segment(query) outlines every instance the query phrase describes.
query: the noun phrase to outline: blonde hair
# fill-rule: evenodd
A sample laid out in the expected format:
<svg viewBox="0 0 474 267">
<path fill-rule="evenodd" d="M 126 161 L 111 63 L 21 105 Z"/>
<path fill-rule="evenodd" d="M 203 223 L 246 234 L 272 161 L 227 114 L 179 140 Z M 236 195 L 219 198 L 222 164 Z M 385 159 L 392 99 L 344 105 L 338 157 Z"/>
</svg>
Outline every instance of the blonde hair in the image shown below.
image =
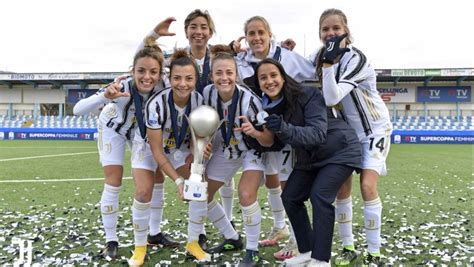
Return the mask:
<svg viewBox="0 0 474 267">
<path fill-rule="evenodd" d="M 205 10 L 195 9 L 195 10 L 190 13 L 189 13 L 184 22 L 185 28 L 184 26 L 185 32 L 186 32 L 192 20 L 193 20 L 198 17 L 202 17 L 205 18 L 208 24 L 211 34 L 215 34 L 216 32 L 215 25 L 211 16 L 207 10 Z"/>
<path fill-rule="evenodd" d="M 211 55 L 211 71 L 212 69 L 215 61 L 220 60 L 229 60 L 233 61 L 235 67 L 236 73 L 237 71 L 237 65 L 235 59 L 233 55 L 233 51 L 230 46 L 222 44 L 218 44 L 211 47 L 210 51 Z"/>
<path fill-rule="evenodd" d="M 134 68 L 138 59 L 146 57 L 149 57 L 154 59 L 159 63 L 160 69 L 160 73 L 163 69 L 162 67 L 163 65 L 164 57 L 161 49 L 155 41 L 154 37 L 149 37 L 144 40 L 145 44 L 143 48 L 136 53 L 133 61 L 133 65 L 132 68 Z"/>
<path fill-rule="evenodd" d="M 321 15 L 319 19 L 319 38 L 321 38 L 321 32 L 320 34 L 322 22 L 328 17 L 334 15 L 335 15 L 339 16 L 342 22 L 342 25 L 346 34 L 347 34 L 346 41 L 347 45 L 352 43 L 352 37 L 348 24 L 346 15 L 340 10 L 338 9 L 333 8 L 331 9 L 326 9 Z"/>
<path fill-rule="evenodd" d="M 250 22 L 255 21 L 259 21 L 263 23 L 264 25 L 265 30 L 269 33 L 270 37 L 273 37 L 273 33 L 272 33 L 270 25 L 266 19 L 264 17 L 260 16 L 254 16 L 250 18 L 244 23 L 244 32 L 246 36 L 247 34 L 248 26 Z"/>
<path fill-rule="evenodd" d="M 346 40 L 346 44 L 350 44 L 354 41 L 352 41 L 352 36 L 350 30 L 348 26 L 348 22 L 346 16 L 341 10 L 333 8 L 331 9 L 326 9 L 321 15 L 319 19 L 319 37 L 321 40 L 321 26 L 323 21 L 330 16 L 334 15 L 339 16 L 342 22 L 342 25 L 347 36 L 345 39 Z M 316 75 L 321 83 L 322 85 L 322 58 L 325 47 L 321 47 L 317 54 L 315 59 L 316 65 Z"/>
</svg>

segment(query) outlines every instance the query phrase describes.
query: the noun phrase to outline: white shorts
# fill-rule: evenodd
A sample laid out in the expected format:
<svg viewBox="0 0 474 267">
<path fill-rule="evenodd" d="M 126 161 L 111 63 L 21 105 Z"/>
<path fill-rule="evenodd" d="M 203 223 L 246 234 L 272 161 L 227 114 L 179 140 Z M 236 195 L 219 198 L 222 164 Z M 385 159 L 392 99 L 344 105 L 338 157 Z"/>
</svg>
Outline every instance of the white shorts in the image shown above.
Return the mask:
<svg viewBox="0 0 474 267">
<path fill-rule="evenodd" d="M 191 154 L 191 152 L 186 150 L 186 151 L 181 150 L 177 149 L 172 149 L 169 154 L 165 154 L 175 170 L 184 165 L 185 165 L 186 162 L 185 161 L 189 154 Z"/>
<path fill-rule="evenodd" d="M 155 172 L 157 168 L 157 164 L 154 158 L 150 147 L 148 143 L 147 143 L 140 137 L 139 139 L 137 138 L 133 141 L 131 157 L 131 166 L 132 168 L 149 170 Z"/>
<path fill-rule="evenodd" d="M 294 162 L 294 155 L 293 150 L 290 145 L 287 144 L 282 150 L 274 152 L 265 152 L 265 175 L 274 175 L 278 173 L 280 181 L 287 181 L 289 176 L 293 170 Z"/>
<path fill-rule="evenodd" d="M 207 177 L 212 180 L 227 183 L 236 173 L 242 166 L 242 171 L 255 170 L 264 172 L 265 168 L 263 162 L 263 157 L 256 154 L 254 150 L 250 150 L 243 153 L 246 153 L 237 159 L 227 159 L 222 152 L 215 152 L 206 167 Z"/>
<path fill-rule="evenodd" d="M 380 176 L 384 176 L 387 174 L 386 165 L 386 161 L 390 148 L 390 135 L 374 133 L 368 136 L 361 141 L 362 147 L 362 169 L 370 169 L 376 171 Z"/>
<path fill-rule="evenodd" d="M 131 142 L 124 137 L 113 130 L 113 129 L 99 125 L 98 130 L 98 137 L 97 142 L 99 153 L 100 159 L 99 159 L 103 167 L 111 165 L 119 165 L 123 166 L 125 149 L 125 144 L 128 144 L 129 148 L 131 147 Z"/>
</svg>

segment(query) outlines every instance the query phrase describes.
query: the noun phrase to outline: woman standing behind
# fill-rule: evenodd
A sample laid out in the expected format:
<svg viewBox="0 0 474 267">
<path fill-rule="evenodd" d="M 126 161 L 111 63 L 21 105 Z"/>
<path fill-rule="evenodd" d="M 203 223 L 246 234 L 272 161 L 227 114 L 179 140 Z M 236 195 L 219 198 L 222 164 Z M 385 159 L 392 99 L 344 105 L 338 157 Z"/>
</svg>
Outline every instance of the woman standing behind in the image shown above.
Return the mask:
<svg viewBox="0 0 474 267">
<path fill-rule="evenodd" d="M 350 125 L 355 129 L 363 149 L 362 170 L 360 177 L 360 186 L 364 203 L 364 224 L 368 247 L 368 252 L 364 258 L 364 264 L 380 264 L 382 203 L 377 190 L 377 182 L 380 175 L 386 175 L 386 159 L 389 151 L 392 128 L 388 111 L 376 88 L 376 73 L 364 54 L 359 50 L 351 45 L 352 41 L 345 14 L 337 9 L 328 9 L 322 13 L 319 22 L 319 32 L 320 40 L 325 46 L 321 48 L 315 61 L 317 65 L 317 73 L 322 83 L 324 98 L 327 106 L 341 105 L 345 116 Z M 352 200 L 351 196 L 352 184 L 352 177 L 343 186 L 338 194 L 336 202 L 336 212 L 340 234 L 344 246 L 342 254 L 336 260 L 337 265 L 347 265 L 357 257 L 354 246 L 352 230 Z"/>
<path fill-rule="evenodd" d="M 248 89 L 236 84 L 237 74 L 237 68 L 235 60 L 231 53 L 221 52 L 216 52 L 212 60 L 211 76 L 214 84 L 206 87 L 203 93 L 206 104 L 215 108 L 221 119 L 227 121 L 220 128 L 212 144 L 212 156 L 206 168 L 206 174 L 209 184 L 208 188 L 209 198 L 209 214 L 211 221 L 211 211 L 214 206 L 212 198 L 214 193 L 234 176 L 239 168 L 243 168 L 238 190 L 246 238 L 246 253 L 239 265 L 246 266 L 259 263 L 261 258 L 258 252 L 258 245 L 261 223 L 261 211 L 257 199 L 257 193 L 264 170 L 262 154 L 248 148 L 243 138 L 240 127 L 250 120 L 254 120 L 257 113 L 262 110 L 260 100 Z M 226 246 L 222 245 L 214 249 L 213 252 L 220 252 Z M 232 230 L 229 223 L 227 229 Z M 207 151 L 208 156 L 211 151 Z"/>
<path fill-rule="evenodd" d="M 314 79 L 315 75 L 314 68 L 310 61 L 296 53 L 286 49 L 281 48 L 273 39 L 273 34 L 267 20 L 260 16 L 255 16 L 248 19 L 244 25 L 244 30 L 245 36 L 231 43 L 231 45 L 234 51 L 240 51 L 240 41 L 245 38 L 249 47 L 245 52 L 241 52 L 237 54 L 236 58 L 240 79 L 248 86 L 261 98 L 262 92 L 256 84 L 255 68 L 260 61 L 266 58 L 271 58 L 281 63 L 291 78 L 299 82 L 310 79 Z M 268 190 L 268 200 L 271 206 L 273 218 L 273 226 L 270 232 L 265 239 L 261 241 L 261 246 L 272 246 L 277 245 L 279 241 L 286 239 L 290 234 L 284 220 L 285 218 L 284 209 L 280 196 L 286 180 L 291 169 L 293 155 L 292 151 L 284 148 L 280 151 L 267 153 L 265 164 L 266 169 L 265 172 L 266 176 L 265 183 Z M 291 231 L 291 236 L 289 241 L 285 247 L 274 254 L 275 258 L 282 260 L 290 258 L 298 253 L 295 244 L 293 231 Z M 283 162 L 287 166 L 282 168 Z"/>
<path fill-rule="evenodd" d="M 198 79 L 196 89 L 201 94 L 204 87 L 211 83 L 209 78 L 210 70 L 210 46 L 208 42 L 215 32 L 215 26 L 212 18 L 208 12 L 198 9 L 197 9 L 189 13 L 184 22 L 185 35 L 189 42 L 189 46 L 185 48 L 196 63 L 198 67 Z M 176 34 L 169 32 L 169 28 L 172 22 L 177 20 L 173 17 L 169 17 L 155 26 L 155 27 L 144 39 L 150 38 L 157 39 L 162 36 L 173 36 Z M 141 42 L 139 49 L 144 45 Z"/>
<path fill-rule="evenodd" d="M 136 104 L 143 105 L 148 97 L 154 92 L 163 90 L 161 72 L 163 57 L 159 48 L 152 39 L 148 39 L 145 46 L 134 57 L 132 73 L 132 77 L 120 82 L 112 83 L 107 87 L 100 90 L 94 95 L 77 103 L 74 108 L 74 115 L 84 115 L 105 105 L 99 117 L 99 128 L 98 145 L 100 160 L 104 170 L 105 184 L 100 203 L 102 219 L 106 237 L 106 245 L 102 252 L 102 256 L 114 259 L 118 257 L 118 239 L 116 231 L 119 209 L 119 196 L 123 173 L 123 165 L 125 146 L 130 144 L 137 125 L 135 122 L 139 116 L 143 116 L 141 108 L 134 108 Z M 153 239 L 155 243 L 167 246 L 174 246 L 178 245 L 160 232 L 159 226 L 161 222 L 162 208 L 155 212 L 151 220 L 146 222 L 146 226 L 150 225 L 150 229 L 158 229 Z M 162 174 L 156 167 L 152 168 L 148 166 L 151 184 L 155 183 L 153 193 L 155 202 L 162 203 L 163 199 L 162 184 L 164 179 Z M 132 168 L 136 167 L 141 169 L 142 165 L 132 159 Z M 137 151 L 132 148 L 132 152 Z"/>
<path fill-rule="evenodd" d="M 257 86 L 265 93 L 265 97 L 280 106 L 284 111 L 282 115 L 272 114 L 266 118 L 267 128 L 274 133 L 274 137 L 285 143 L 289 144 L 295 149 L 296 163 L 282 194 L 283 203 L 291 223 L 294 227 L 297 243 L 300 255 L 284 261 L 286 265 L 300 266 L 306 264 L 310 266 L 330 266 L 331 249 L 334 223 L 334 208 L 332 204 L 340 187 L 351 173 L 360 166 L 360 146 L 354 131 L 342 118 L 339 112 L 326 108 L 323 97 L 319 90 L 309 87 L 301 87 L 285 73 L 283 66 L 278 62 L 272 59 L 264 59 L 257 65 L 256 70 L 258 81 Z M 312 228 L 304 202 L 311 199 L 313 219 Z"/>
<path fill-rule="evenodd" d="M 204 87 L 212 83 L 210 76 L 210 49 L 211 47 L 208 43 L 209 39 L 216 33 L 215 25 L 211 16 L 207 11 L 197 9 L 188 14 L 184 22 L 184 28 L 186 37 L 189 41 L 189 45 L 186 49 L 191 56 L 192 56 L 198 67 L 199 72 L 196 89 L 199 93 L 203 92 Z M 232 179 L 219 189 L 222 204 L 227 217 L 231 222 L 233 218 L 232 213 L 233 207 L 234 185 L 233 179 Z M 150 37 L 156 39 L 162 36 L 173 36 L 176 34 L 169 32 L 169 26 L 176 20 L 172 16 L 159 23 L 151 32 L 150 32 L 146 38 Z M 201 241 L 207 240 L 205 236 L 201 235 Z M 144 44 L 142 43 L 140 47 Z"/>
</svg>

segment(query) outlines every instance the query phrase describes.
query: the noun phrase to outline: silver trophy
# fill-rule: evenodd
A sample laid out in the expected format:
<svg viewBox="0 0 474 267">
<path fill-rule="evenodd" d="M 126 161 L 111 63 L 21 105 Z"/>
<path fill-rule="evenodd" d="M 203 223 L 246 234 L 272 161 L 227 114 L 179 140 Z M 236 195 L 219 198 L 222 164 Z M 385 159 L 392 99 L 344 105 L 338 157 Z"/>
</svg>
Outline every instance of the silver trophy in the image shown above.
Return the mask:
<svg viewBox="0 0 474 267">
<path fill-rule="evenodd" d="M 208 183 L 203 181 L 203 175 L 205 170 L 203 152 L 207 144 L 212 141 L 218 129 L 223 121 L 219 121 L 219 116 L 215 109 L 206 105 L 201 105 L 190 113 L 189 118 L 187 117 L 188 122 L 193 144 L 193 152 L 194 159 L 191 165 L 191 174 L 188 180 L 185 181 L 184 194 L 184 198 L 188 200 L 207 201 L 207 187 Z"/>
</svg>

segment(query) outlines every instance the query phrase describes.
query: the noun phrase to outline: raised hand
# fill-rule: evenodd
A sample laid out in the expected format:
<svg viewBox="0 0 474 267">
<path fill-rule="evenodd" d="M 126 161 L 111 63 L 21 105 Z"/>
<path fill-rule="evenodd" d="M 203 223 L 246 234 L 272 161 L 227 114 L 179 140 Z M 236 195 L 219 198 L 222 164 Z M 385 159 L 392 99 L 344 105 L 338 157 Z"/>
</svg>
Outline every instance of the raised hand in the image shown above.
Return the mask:
<svg viewBox="0 0 474 267">
<path fill-rule="evenodd" d="M 112 100 L 117 98 L 120 97 L 130 97 L 130 94 L 126 92 L 122 92 L 122 89 L 123 87 L 119 80 L 110 84 L 105 90 L 104 96 L 108 99 Z"/>
<path fill-rule="evenodd" d="M 231 45 L 231 49 L 235 52 L 233 53 L 245 52 L 246 50 L 242 48 L 241 47 L 241 41 L 247 38 L 244 36 L 242 36 L 237 39 L 231 42 L 230 47 Z"/>
<path fill-rule="evenodd" d="M 154 32 L 160 36 L 173 36 L 177 33 L 169 32 L 169 28 L 172 22 L 176 21 L 177 20 L 173 17 L 168 17 L 155 26 L 154 31 Z"/>
<path fill-rule="evenodd" d="M 285 48 L 291 51 L 295 48 L 296 44 L 296 43 L 293 39 L 289 38 L 285 40 L 280 43 L 281 47 Z"/>
<path fill-rule="evenodd" d="M 323 63 L 332 64 L 336 63 L 336 60 L 337 62 L 339 56 L 345 52 L 349 51 L 350 49 L 346 47 L 341 47 L 341 42 L 347 37 L 347 33 L 342 35 L 333 37 L 329 39 L 326 43 L 325 48 L 322 59 Z"/>
<path fill-rule="evenodd" d="M 239 116 L 238 118 L 242 121 L 241 125 L 242 126 L 238 128 L 234 128 L 235 131 L 240 131 L 249 136 L 254 138 L 258 138 L 257 137 L 259 133 L 254 127 L 253 125 L 246 116 Z"/>
</svg>

